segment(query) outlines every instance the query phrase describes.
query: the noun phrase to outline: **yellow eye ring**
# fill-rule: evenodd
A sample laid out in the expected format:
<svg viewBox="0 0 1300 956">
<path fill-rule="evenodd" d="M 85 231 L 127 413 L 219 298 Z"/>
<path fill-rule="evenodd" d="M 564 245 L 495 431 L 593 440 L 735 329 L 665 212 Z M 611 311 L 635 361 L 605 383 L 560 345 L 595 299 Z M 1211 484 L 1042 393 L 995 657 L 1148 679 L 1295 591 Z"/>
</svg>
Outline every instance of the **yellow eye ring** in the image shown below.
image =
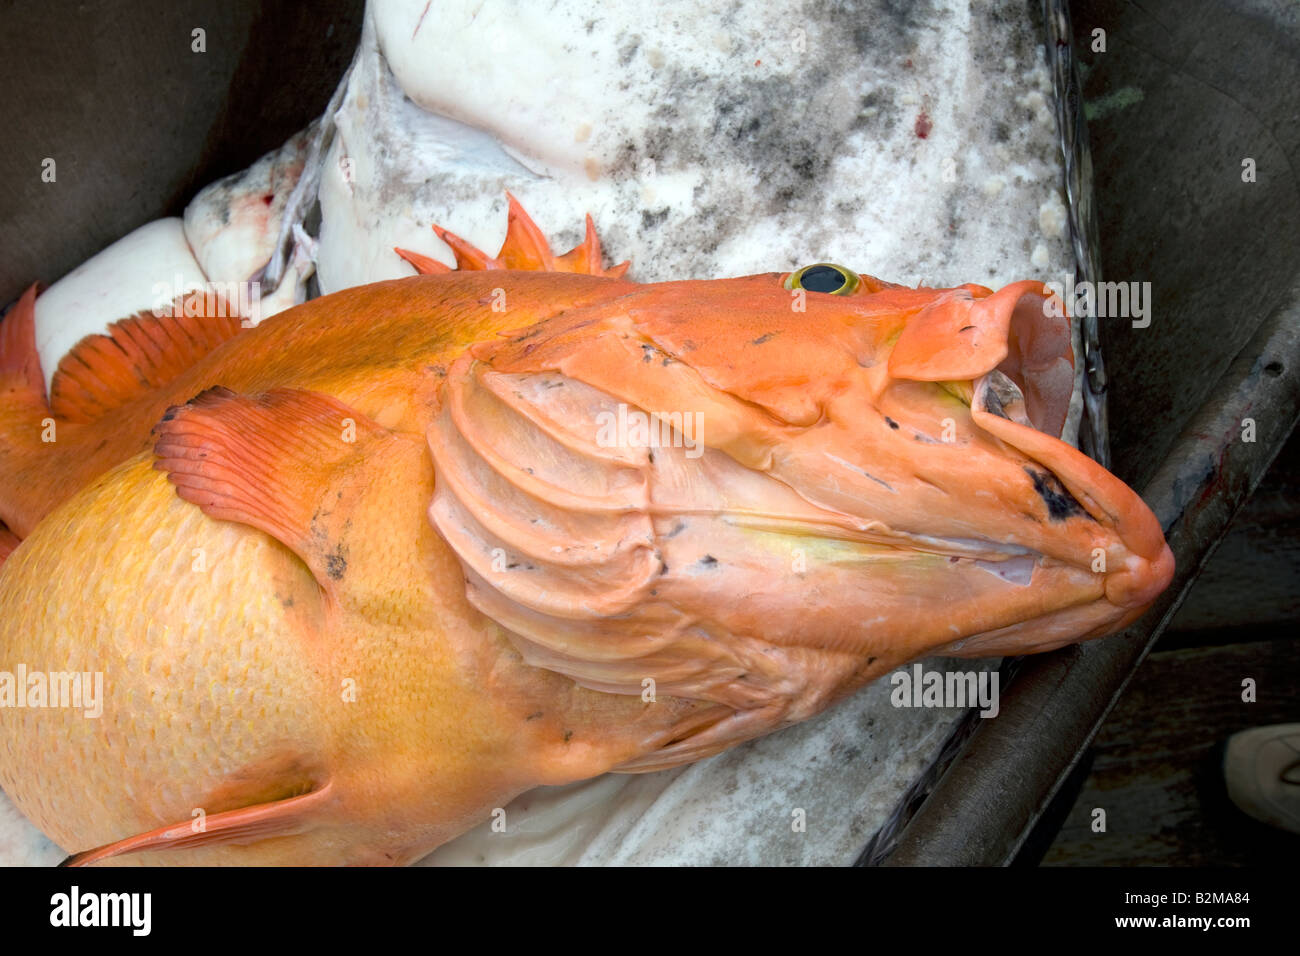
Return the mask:
<svg viewBox="0 0 1300 956">
<path fill-rule="evenodd" d="M 789 276 L 784 285 L 787 290 L 802 289 L 809 291 L 835 295 L 850 295 L 860 286 L 860 277 L 850 269 L 833 263 L 822 262 L 806 266 L 796 271 Z"/>
</svg>

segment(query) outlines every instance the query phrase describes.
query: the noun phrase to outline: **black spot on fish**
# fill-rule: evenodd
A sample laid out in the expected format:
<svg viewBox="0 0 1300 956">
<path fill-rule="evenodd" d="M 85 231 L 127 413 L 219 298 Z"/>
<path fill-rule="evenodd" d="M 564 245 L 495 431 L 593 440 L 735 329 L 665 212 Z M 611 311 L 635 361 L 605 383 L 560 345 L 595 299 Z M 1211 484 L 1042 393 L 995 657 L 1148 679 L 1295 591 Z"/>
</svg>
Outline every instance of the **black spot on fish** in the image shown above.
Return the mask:
<svg viewBox="0 0 1300 956">
<path fill-rule="evenodd" d="M 1055 521 L 1063 521 L 1072 517 L 1089 516 L 1082 507 L 1065 488 L 1054 474 L 1025 466 L 1024 469 L 1034 483 L 1034 488 L 1046 505 L 1050 518 Z"/>
<path fill-rule="evenodd" d="M 563 739 L 565 743 L 569 742 L 573 734 L 573 730 L 565 730 L 564 732 Z"/>
<path fill-rule="evenodd" d="M 889 427 L 894 430 L 898 430 L 900 428 L 899 424 L 890 417 L 886 416 L 885 420 Z"/>
<path fill-rule="evenodd" d="M 959 332 L 963 332 L 974 329 L 976 327 L 973 325 L 967 325 L 958 330 Z"/>
<path fill-rule="evenodd" d="M 326 574 L 331 580 L 338 581 L 344 577 L 347 567 L 347 561 L 341 544 L 331 553 L 325 556 Z"/>
<path fill-rule="evenodd" d="M 526 717 L 526 721 L 531 721 L 539 718 L 543 716 L 543 711 L 537 711 L 530 714 Z"/>
<path fill-rule="evenodd" d="M 698 562 L 701 566 L 710 567 L 715 566 L 719 563 L 716 558 L 710 554 L 706 554 Z"/>
<path fill-rule="evenodd" d="M 759 337 L 751 341 L 751 344 L 756 345 L 760 345 L 765 343 L 780 333 L 773 331 L 773 332 L 766 333 Z"/>
</svg>

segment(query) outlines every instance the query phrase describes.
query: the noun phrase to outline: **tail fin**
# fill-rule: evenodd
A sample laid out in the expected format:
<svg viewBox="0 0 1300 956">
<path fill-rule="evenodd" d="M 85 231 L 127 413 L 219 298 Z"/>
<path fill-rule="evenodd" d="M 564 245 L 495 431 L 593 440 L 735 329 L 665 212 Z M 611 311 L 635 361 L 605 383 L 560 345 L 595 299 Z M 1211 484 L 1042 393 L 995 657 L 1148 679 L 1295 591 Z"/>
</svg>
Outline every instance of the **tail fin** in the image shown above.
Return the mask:
<svg viewBox="0 0 1300 956">
<path fill-rule="evenodd" d="M 0 323 L 0 395 L 6 398 L 11 391 L 19 391 L 38 397 L 43 403 L 45 399 L 44 375 L 35 343 L 35 304 L 38 287 L 34 282 L 23 294 L 14 306 Z"/>
<path fill-rule="evenodd" d="M 31 449 L 40 444 L 41 421 L 50 414 L 41 365 L 35 342 L 35 305 L 38 285 L 32 284 L 0 323 L 0 521 L 21 537 L 28 523 L 20 512 L 14 491 L 22 483 L 17 469 L 24 460 L 31 461 Z"/>
</svg>

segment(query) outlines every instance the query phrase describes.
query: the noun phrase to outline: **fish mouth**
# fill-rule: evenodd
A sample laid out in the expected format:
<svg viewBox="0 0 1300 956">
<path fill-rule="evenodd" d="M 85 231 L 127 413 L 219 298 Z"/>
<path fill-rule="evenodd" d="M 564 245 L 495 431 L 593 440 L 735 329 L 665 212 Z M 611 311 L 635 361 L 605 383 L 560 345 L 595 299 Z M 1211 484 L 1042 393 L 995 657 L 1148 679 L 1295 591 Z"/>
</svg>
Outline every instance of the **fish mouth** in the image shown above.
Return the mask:
<svg viewBox="0 0 1300 956">
<path fill-rule="evenodd" d="M 821 458 L 807 454 L 781 477 L 813 505 L 858 523 L 803 527 L 802 533 L 878 546 L 882 554 L 907 552 L 947 559 L 948 567 L 915 562 L 916 575 L 904 564 L 886 595 L 907 588 L 913 601 L 944 609 L 955 633 L 948 643 L 897 607 L 915 637 L 935 640 L 926 650 L 969 656 L 992 656 L 1044 650 L 1116 632 L 1140 616 L 1173 579 L 1174 560 L 1155 515 L 1132 489 L 1058 436 L 1071 393 L 1044 335 L 1028 328 L 1043 314 L 1041 286 L 1030 283 L 1004 297 L 1003 306 L 1020 314 L 1022 353 L 996 353 L 986 360 L 997 364 L 965 381 L 937 380 L 955 368 L 911 369 L 914 380 L 879 382 L 865 394 L 847 397 L 830 417 L 864 424 L 856 444 L 849 429 L 820 444 Z M 964 423 L 960 437 L 937 439 L 920 434 L 925 425 L 949 414 Z M 890 431 L 870 428 L 870 418 L 881 414 Z M 818 464 L 830 464 L 830 480 L 818 475 Z M 934 405 L 938 396 L 957 399 L 961 404 Z M 1034 378 L 1043 369 L 1048 381 Z"/>
<path fill-rule="evenodd" d="M 862 649 L 907 647 L 907 657 L 935 653 L 969 658 L 1037 653 L 1115 633 L 1135 621 L 1171 583 L 1175 563 L 1152 512 L 1132 490 L 1074 448 L 1027 425 L 975 407 L 972 417 L 977 424 L 1023 455 L 1026 462 L 1008 461 L 1001 478 L 1023 498 L 1042 502 L 1032 520 L 1008 514 L 1002 538 L 989 528 L 977 536 L 924 533 L 865 521 L 853 528 L 828 524 L 784 527 L 786 534 L 815 536 L 824 542 L 841 542 L 819 552 L 823 568 L 839 564 L 860 568 L 865 587 L 861 599 L 847 601 L 866 613 L 856 635 Z M 776 532 L 782 521 L 748 518 L 743 524 Z M 1036 546 L 1021 542 L 1045 531 L 1047 542 Z M 849 581 L 837 582 L 845 596 L 853 594 Z"/>
<path fill-rule="evenodd" d="M 1059 298 L 1041 283 L 1024 280 L 979 298 L 939 302 L 910 321 L 888 360 L 893 378 L 940 383 L 968 406 L 972 425 L 1025 458 L 1021 465 L 1032 488 L 1067 548 L 1041 546 L 1041 552 L 1083 567 L 1105 569 L 1105 600 L 1125 612 L 1120 619 L 1126 623 L 1151 604 L 1172 580 L 1173 559 L 1157 519 L 1141 498 L 1118 478 L 1060 438 L 1075 383 L 1068 313 Z M 1104 562 L 1094 559 L 1096 547 L 1103 548 Z M 963 334 L 974 338 L 961 348 Z"/>
<path fill-rule="evenodd" d="M 1054 519 L 1070 518 L 1078 510 L 1113 532 L 1126 554 L 1108 556 L 1121 558 L 1121 567 L 1106 574 L 1105 598 L 1118 608 L 1144 610 L 1171 583 L 1174 567 L 1173 557 L 1157 518 L 1137 493 L 1096 462 L 1068 444 L 1035 427 L 1024 413 L 1019 389 L 997 370 L 976 381 L 971 409 L 972 421 L 980 428 L 1047 468 L 1050 483 L 1042 473 L 1030 473 L 1036 489 Z"/>
</svg>

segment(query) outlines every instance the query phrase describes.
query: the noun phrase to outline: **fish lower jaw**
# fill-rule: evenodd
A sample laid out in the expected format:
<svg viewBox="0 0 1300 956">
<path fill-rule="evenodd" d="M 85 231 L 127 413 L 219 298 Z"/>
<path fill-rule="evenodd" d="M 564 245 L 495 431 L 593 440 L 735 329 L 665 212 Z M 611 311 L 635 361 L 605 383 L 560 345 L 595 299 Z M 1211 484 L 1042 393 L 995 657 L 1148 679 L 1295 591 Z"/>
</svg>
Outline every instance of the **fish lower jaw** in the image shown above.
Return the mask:
<svg viewBox="0 0 1300 956">
<path fill-rule="evenodd" d="M 930 651 L 931 655 L 974 659 L 1042 653 L 1105 636 L 1120 629 L 1127 620 L 1122 611 L 1102 599 L 1058 610 L 1005 627 L 965 636 Z"/>
<path fill-rule="evenodd" d="M 1125 608 L 1145 610 L 1172 582 L 1175 564 L 1171 549 L 1166 544 L 1154 559 L 1147 559 L 1137 555 L 1131 555 L 1125 560 L 1123 569 L 1108 575 L 1106 583 L 1106 598 L 1114 605 Z"/>
<path fill-rule="evenodd" d="M 1120 567 L 1105 574 L 1099 589 L 1090 594 L 1080 594 L 1077 601 L 1009 626 L 962 637 L 936 649 L 932 653 L 974 658 L 1047 652 L 1074 643 L 1080 643 L 1118 633 L 1142 615 L 1171 581 L 1174 568 L 1173 557 L 1167 546 L 1154 561 L 1130 553 Z M 1040 561 L 1040 567 L 1061 566 L 1061 562 L 1047 558 Z"/>
</svg>

